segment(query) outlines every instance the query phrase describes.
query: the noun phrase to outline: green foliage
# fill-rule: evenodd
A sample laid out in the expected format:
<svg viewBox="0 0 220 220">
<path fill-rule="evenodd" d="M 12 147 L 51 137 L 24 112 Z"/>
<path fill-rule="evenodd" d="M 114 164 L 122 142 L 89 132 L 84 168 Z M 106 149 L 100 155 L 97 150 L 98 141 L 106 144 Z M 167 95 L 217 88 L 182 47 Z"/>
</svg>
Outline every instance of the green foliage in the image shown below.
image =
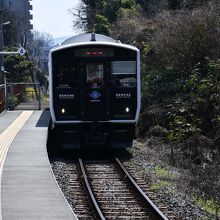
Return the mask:
<svg viewBox="0 0 220 220">
<path fill-rule="evenodd" d="M 100 33 L 105 35 L 109 35 L 110 33 L 111 27 L 110 23 L 109 23 L 107 18 L 102 15 L 98 14 L 96 16 L 96 24 L 95 29 L 96 33 Z"/>
<path fill-rule="evenodd" d="M 181 75 L 182 74 L 177 72 L 171 68 L 167 68 L 163 69 L 153 69 L 149 70 L 147 74 L 144 77 L 143 83 L 144 82 L 145 83 L 143 92 L 148 96 L 152 95 L 155 96 L 163 98 L 175 95 L 176 94 L 181 91 L 182 86 L 182 82 L 183 80 Z"/>
<path fill-rule="evenodd" d="M 123 7 L 119 8 L 118 12 L 117 13 L 117 18 L 120 19 L 125 18 L 130 16 L 134 16 L 138 14 L 137 13 L 136 8 L 132 7 L 134 8 L 121 8 Z"/>
<path fill-rule="evenodd" d="M 161 72 L 152 70 L 144 77 L 144 93 L 145 97 L 144 101 L 144 105 L 146 109 L 141 115 L 140 124 L 148 124 L 147 128 L 142 125 L 142 129 L 149 129 L 149 134 L 151 129 L 156 123 L 168 130 L 167 137 L 168 141 L 182 142 L 193 135 L 199 134 L 214 135 L 219 126 L 220 96 L 220 68 L 219 61 L 215 61 L 207 59 L 205 64 L 201 65 L 199 64 L 192 70 L 192 74 L 188 76 L 179 74 L 172 70 L 165 72 Z M 152 117 L 149 114 L 150 110 L 147 103 L 158 105 L 158 111 L 162 112 L 157 114 Z M 139 129 L 141 134 L 145 134 L 147 130 L 143 131 Z"/>
<path fill-rule="evenodd" d="M 220 187 L 219 183 L 220 167 L 218 163 L 214 162 L 209 166 L 204 166 L 203 168 L 195 169 L 192 170 L 192 174 L 195 178 L 189 183 L 195 187 L 195 192 L 194 192 L 196 200 L 195 201 L 197 205 L 198 205 L 208 212 L 213 214 L 217 217 L 214 219 L 218 219 L 220 215 Z"/>
<path fill-rule="evenodd" d="M 192 159 L 196 157 L 200 148 L 194 147 L 194 152 L 191 148 L 197 144 L 202 146 L 202 140 L 206 139 L 206 143 L 215 143 L 220 139 L 218 133 L 220 125 L 220 53 L 220 45 L 219 41 L 220 37 L 219 27 L 220 19 L 220 4 L 215 1 L 197 0 L 193 1 L 154 0 L 145 1 L 123 0 L 107 1 L 103 0 L 89 1 L 84 1 L 85 5 L 84 10 L 87 14 L 83 18 L 87 20 L 86 27 L 87 32 L 93 30 L 95 26 L 99 33 L 110 34 L 124 43 L 132 44 L 138 47 L 141 51 L 141 61 L 142 103 L 142 109 L 140 119 L 138 125 L 138 136 L 145 137 L 151 135 L 162 137 L 171 143 L 174 142 L 173 147 L 174 149 L 177 143 L 184 145 L 186 155 L 193 153 Z M 220 141 L 216 143 L 219 146 Z M 186 152 L 188 148 L 190 152 Z"/>
<path fill-rule="evenodd" d="M 192 72 L 192 74 L 186 82 L 184 88 L 184 92 L 188 93 L 188 97 L 192 104 L 192 110 L 196 112 L 200 119 L 200 126 L 204 133 L 208 133 L 211 129 L 215 131 L 219 125 L 219 121 L 220 99 L 219 95 L 220 93 L 220 65 L 219 61 L 214 61 L 207 58 L 206 63 L 202 65 L 198 64 Z"/>
<path fill-rule="evenodd" d="M 7 106 L 9 110 L 14 110 L 14 109 L 17 105 L 18 104 L 18 100 L 16 96 L 11 96 L 7 98 Z"/>
<path fill-rule="evenodd" d="M 142 108 L 141 116 L 138 125 L 138 135 L 142 137 L 149 136 L 153 135 L 154 136 L 166 137 L 166 135 L 168 131 L 166 128 L 166 122 L 164 122 L 164 119 L 166 115 L 166 111 L 164 108 L 164 106 L 160 106 L 152 105 L 153 106 L 149 106 L 149 108 Z M 146 106 L 148 105 L 146 104 L 145 104 Z"/>
<path fill-rule="evenodd" d="M 20 82 L 29 81 L 30 78 L 32 74 L 33 63 L 32 62 L 27 60 L 25 56 L 15 55 L 9 55 L 5 57 L 4 62 L 5 70 L 10 73 L 9 74 L 7 77 L 9 78 L 11 82 Z M 12 50 L 16 50 L 18 49 L 12 48 L 8 51 Z"/>
<path fill-rule="evenodd" d="M 35 71 L 37 83 L 38 81 L 41 87 L 42 86 L 46 87 L 48 82 L 47 83 L 47 79 L 45 75 L 46 75 L 46 73 L 41 71 L 39 69 Z"/>
<path fill-rule="evenodd" d="M 139 135 L 144 135 L 151 132 L 151 128 L 158 124 L 168 130 L 167 139 L 172 142 L 184 142 L 196 135 L 204 135 L 208 138 L 215 138 L 219 127 L 220 97 L 220 81 L 219 55 L 219 34 L 215 31 L 220 21 L 219 6 L 210 4 L 209 6 L 194 9 L 188 12 L 184 11 L 159 15 L 153 20 L 148 20 L 152 28 L 143 29 L 150 38 L 143 35 L 138 35 L 142 39 L 139 43 L 139 47 L 142 51 L 142 79 L 143 105 L 139 125 Z M 150 117 L 151 106 L 157 109 L 157 113 Z"/>
<path fill-rule="evenodd" d="M 133 8 L 137 5 L 136 4 L 135 0 L 118 0 L 114 1 L 107 1 L 106 8 L 104 10 L 104 14 L 108 19 L 111 23 L 116 22 L 120 17 L 121 19 L 121 13 L 124 13 L 121 11 L 125 11 Z"/>
<path fill-rule="evenodd" d="M 199 206 L 204 210 L 209 213 L 214 214 L 215 214 L 215 215 L 220 217 L 220 204 L 216 201 L 212 200 L 214 199 L 209 200 L 205 200 L 201 198 L 197 198 L 195 202 L 195 203 Z"/>
<path fill-rule="evenodd" d="M 149 129 L 149 133 L 148 131 L 149 136 L 154 136 L 166 138 L 168 132 L 167 129 L 158 125 L 154 126 L 153 126 Z"/>
<path fill-rule="evenodd" d="M 166 169 L 162 167 L 158 166 L 155 167 L 155 172 L 158 177 L 161 178 L 165 178 L 163 179 L 170 178 L 170 179 L 175 177 L 174 176 L 173 174 L 172 174 Z"/>
<path fill-rule="evenodd" d="M 194 125 L 189 123 L 183 122 L 185 121 L 181 121 L 177 123 L 174 123 L 172 129 L 169 130 L 167 137 L 168 140 L 172 142 L 183 142 L 188 138 L 191 136 L 196 134 L 200 132 L 200 131 L 201 130 Z"/>
<path fill-rule="evenodd" d="M 136 2 L 135 0 L 116 0 L 112 1 L 100 0 L 91 1 L 87 0 L 83 0 L 81 1 L 85 4 L 78 9 L 79 14 L 83 14 L 83 16 L 77 16 L 77 19 L 75 19 L 75 23 L 78 27 L 80 24 L 82 29 L 84 29 L 89 32 L 94 31 L 98 33 L 109 35 L 110 34 L 113 23 L 122 18 L 122 17 L 135 12 Z M 75 13 L 72 14 L 75 15 Z"/>
<path fill-rule="evenodd" d="M 160 189 L 168 187 L 174 185 L 172 183 L 165 181 L 160 181 L 156 183 L 153 183 L 150 187 L 151 190 L 156 191 L 160 190 Z"/>
<path fill-rule="evenodd" d="M 108 33 L 125 43 L 132 44 L 138 47 L 141 51 L 142 107 L 138 128 L 138 137 L 146 137 L 152 135 L 161 137 L 169 142 L 170 156 L 174 164 L 188 169 L 197 166 L 189 187 L 194 186 L 198 198 L 197 203 L 204 207 L 208 211 L 215 212 L 216 218 L 219 213 L 219 191 L 219 162 L 220 128 L 220 39 L 219 25 L 220 21 L 220 6 L 219 1 L 195 0 L 151 0 L 147 1 L 121 0 L 108 1 L 104 0 L 83 0 L 85 6 L 82 11 L 87 12 L 82 17 L 82 23 L 86 24 L 86 31 L 91 31 L 96 26 L 100 33 Z M 167 181 L 160 181 L 152 184 L 151 189 L 155 191 L 173 184 Z M 155 174 L 161 178 L 172 178 L 169 172 L 160 167 L 156 167 Z M 213 166 L 216 160 L 217 165 Z"/>
</svg>

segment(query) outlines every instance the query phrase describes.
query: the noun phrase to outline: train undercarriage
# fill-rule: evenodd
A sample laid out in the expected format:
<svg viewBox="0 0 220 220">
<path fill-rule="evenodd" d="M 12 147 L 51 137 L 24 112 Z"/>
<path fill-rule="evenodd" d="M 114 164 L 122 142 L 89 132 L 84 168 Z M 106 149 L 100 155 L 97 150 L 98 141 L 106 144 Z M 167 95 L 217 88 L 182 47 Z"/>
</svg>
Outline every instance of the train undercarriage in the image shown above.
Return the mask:
<svg viewBox="0 0 220 220">
<path fill-rule="evenodd" d="M 103 146 L 108 147 L 113 149 L 116 148 L 126 148 L 131 147 L 133 143 L 133 139 L 135 138 L 135 124 L 122 124 L 103 122 L 104 123 L 96 122 L 92 123 L 71 124 L 61 125 L 57 124 L 54 126 L 50 126 L 48 134 L 48 143 L 56 142 L 56 144 L 51 144 L 51 146 L 58 147 L 62 149 L 79 149 L 89 147 Z"/>
</svg>

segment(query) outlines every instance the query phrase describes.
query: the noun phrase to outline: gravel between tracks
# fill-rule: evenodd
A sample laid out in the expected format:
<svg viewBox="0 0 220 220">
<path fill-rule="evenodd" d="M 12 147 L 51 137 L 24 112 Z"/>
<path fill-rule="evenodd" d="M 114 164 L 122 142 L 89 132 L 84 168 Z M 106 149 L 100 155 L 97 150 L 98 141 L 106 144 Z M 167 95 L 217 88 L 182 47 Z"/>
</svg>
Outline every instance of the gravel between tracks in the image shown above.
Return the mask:
<svg viewBox="0 0 220 220">
<path fill-rule="evenodd" d="M 131 156 L 125 163 L 126 166 L 136 167 L 137 172 L 145 178 L 147 183 L 157 195 L 163 203 L 171 208 L 179 218 L 179 219 L 190 220 L 208 220 L 213 219 L 213 217 L 191 202 L 193 198 L 189 194 L 187 190 L 188 184 L 185 185 L 185 177 L 189 176 L 189 173 L 185 170 L 178 169 L 167 165 L 166 162 L 168 158 L 164 154 L 164 160 L 161 160 L 161 156 L 159 152 L 163 146 L 159 146 L 155 148 L 155 140 L 152 148 L 151 139 L 143 143 L 135 141 L 133 147 L 128 150 Z M 53 170 L 58 183 L 65 196 L 67 200 L 70 204 L 74 212 L 74 202 L 69 196 L 70 191 L 69 182 L 68 166 L 70 166 L 69 162 L 63 161 L 59 159 L 58 160 L 54 160 L 51 164 Z"/>
<path fill-rule="evenodd" d="M 68 172 L 68 166 L 70 166 L 68 162 L 64 161 L 62 161 L 58 159 L 57 162 L 55 159 L 52 163 L 51 161 L 51 166 L 57 181 L 59 186 L 61 189 L 63 193 L 70 205 L 73 210 L 74 212 L 75 210 L 75 208 L 74 201 L 70 199 L 69 195 L 71 191 L 70 184 L 70 176 Z"/>
</svg>

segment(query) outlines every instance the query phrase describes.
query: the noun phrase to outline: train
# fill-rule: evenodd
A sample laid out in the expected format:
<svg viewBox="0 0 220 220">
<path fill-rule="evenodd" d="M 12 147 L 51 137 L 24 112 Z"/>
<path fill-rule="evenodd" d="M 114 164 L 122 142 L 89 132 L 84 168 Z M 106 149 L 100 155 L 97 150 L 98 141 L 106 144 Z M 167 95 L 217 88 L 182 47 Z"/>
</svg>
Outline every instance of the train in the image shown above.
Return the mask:
<svg viewBox="0 0 220 220">
<path fill-rule="evenodd" d="M 51 122 L 51 133 L 53 133 L 53 138 L 61 144 L 63 148 L 81 149 L 84 146 L 104 145 L 113 148 L 126 148 L 132 146 L 135 135 L 135 127 L 139 117 L 141 105 L 140 55 L 140 50 L 134 46 L 121 43 L 120 41 L 104 35 L 93 33 L 88 33 L 75 36 L 68 39 L 58 47 L 52 49 L 49 54 L 49 86 Z"/>
</svg>

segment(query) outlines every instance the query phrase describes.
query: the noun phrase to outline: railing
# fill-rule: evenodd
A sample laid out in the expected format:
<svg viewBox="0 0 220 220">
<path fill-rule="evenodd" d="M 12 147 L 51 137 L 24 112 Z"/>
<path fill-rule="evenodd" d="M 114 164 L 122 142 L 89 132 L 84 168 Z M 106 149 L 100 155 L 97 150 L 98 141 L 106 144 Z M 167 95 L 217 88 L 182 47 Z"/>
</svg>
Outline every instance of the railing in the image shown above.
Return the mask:
<svg viewBox="0 0 220 220">
<path fill-rule="evenodd" d="M 11 110 L 15 108 L 21 109 L 25 108 L 26 109 L 32 108 L 40 110 L 41 108 L 41 92 L 40 87 L 38 83 L 7 83 L 7 91 L 5 96 L 5 84 L 1 85 L 0 86 L 0 112 L 4 111 L 5 109 L 9 109 Z"/>
<path fill-rule="evenodd" d="M 5 85 L 0 85 L 0 114 L 3 110 L 4 112 L 5 106 Z"/>
</svg>

